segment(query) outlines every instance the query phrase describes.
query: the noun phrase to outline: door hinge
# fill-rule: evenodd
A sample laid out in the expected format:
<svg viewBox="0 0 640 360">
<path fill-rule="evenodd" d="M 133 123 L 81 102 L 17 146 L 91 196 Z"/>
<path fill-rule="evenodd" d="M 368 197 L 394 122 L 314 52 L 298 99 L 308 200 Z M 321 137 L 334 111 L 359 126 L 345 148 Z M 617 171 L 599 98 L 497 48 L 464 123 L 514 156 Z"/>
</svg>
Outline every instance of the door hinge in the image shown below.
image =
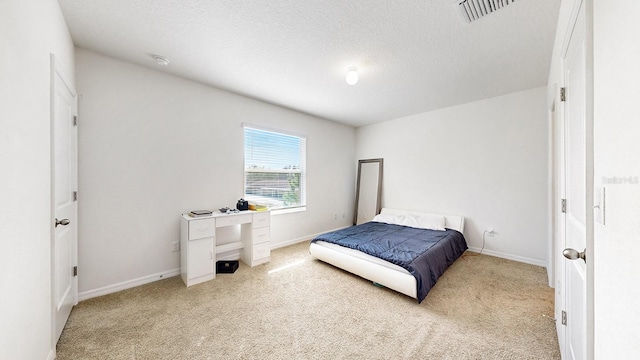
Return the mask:
<svg viewBox="0 0 640 360">
<path fill-rule="evenodd" d="M 78 193 L 77 191 L 73 191 L 73 201 L 77 201 L 78 199 Z"/>
<path fill-rule="evenodd" d="M 567 325 L 567 315 L 566 311 L 562 311 L 561 316 L 561 321 L 562 325 Z"/>
<path fill-rule="evenodd" d="M 77 117 L 75 114 L 73 117 L 73 126 L 77 126 Z"/>
<path fill-rule="evenodd" d="M 78 268 L 79 267 L 75 266 L 73 268 L 73 275 L 74 277 L 78 275 Z"/>
<path fill-rule="evenodd" d="M 561 211 L 562 213 L 566 213 L 566 199 L 561 199 Z"/>
<path fill-rule="evenodd" d="M 562 102 L 566 101 L 566 89 L 565 87 L 561 87 L 560 90 L 560 101 Z"/>
</svg>

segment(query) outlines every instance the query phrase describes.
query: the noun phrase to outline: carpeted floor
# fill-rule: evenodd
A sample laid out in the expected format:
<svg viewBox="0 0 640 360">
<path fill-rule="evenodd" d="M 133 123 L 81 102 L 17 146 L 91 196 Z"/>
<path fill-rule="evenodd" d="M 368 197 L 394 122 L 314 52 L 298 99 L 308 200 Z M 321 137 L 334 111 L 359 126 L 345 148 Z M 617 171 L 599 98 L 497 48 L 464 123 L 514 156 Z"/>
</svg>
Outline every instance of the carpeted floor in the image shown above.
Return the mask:
<svg viewBox="0 0 640 360">
<path fill-rule="evenodd" d="M 273 251 L 271 263 L 251 268 L 242 263 L 236 274 L 219 274 L 215 280 L 188 288 L 176 277 L 82 302 L 74 309 L 57 346 L 57 359 L 419 359 L 560 359 L 554 323 L 541 315 L 553 315 L 553 290 L 548 287 L 544 268 L 483 255 L 462 257 L 450 267 L 422 303 L 374 284 L 314 259 L 308 253 L 308 241 L 294 245 Z"/>
</svg>

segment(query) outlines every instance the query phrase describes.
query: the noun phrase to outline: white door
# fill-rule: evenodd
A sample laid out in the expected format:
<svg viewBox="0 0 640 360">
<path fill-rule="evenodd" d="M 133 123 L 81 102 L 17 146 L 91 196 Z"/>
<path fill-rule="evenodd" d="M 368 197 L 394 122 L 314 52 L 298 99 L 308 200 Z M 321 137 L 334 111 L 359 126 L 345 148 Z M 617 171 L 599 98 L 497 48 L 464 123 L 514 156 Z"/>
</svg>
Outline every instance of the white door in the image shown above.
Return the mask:
<svg viewBox="0 0 640 360">
<path fill-rule="evenodd" d="M 565 337 L 561 346 L 565 350 L 564 359 L 587 359 L 587 266 L 590 259 L 587 254 L 586 261 L 579 257 L 586 248 L 586 241 L 589 218 L 587 210 L 591 211 L 586 194 L 592 192 L 588 185 L 589 158 L 587 152 L 588 130 L 586 116 L 586 43 L 585 13 L 583 5 L 579 11 L 569 42 L 564 60 L 565 102 L 564 106 L 565 142 L 565 159 L 566 203 L 564 247 L 575 251 L 565 250 L 565 255 L 574 259 L 566 259 L 562 262 L 565 281 L 562 287 L 566 316 L 560 315 L 561 323 L 566 323 L 566 332 L 560 336 Z"/>
<path fill-rule="evenodd" d="M 52 324 L 55 344 L 59 338 L 73 306 L 77 303 L 77 279 L 75 272 L 77 261 L 77 203 L 74 194 L 77 189 L 77 128 L 74 123 L 77 106 L 75 93 L 55 63 L 55 59 L 52 54 L 51 60 L 52 82 L 51 110 L 52 116 L 52 196 L 53 232 L 51 248 L 52 252 L 52 305 L 53 309 Z"/>
</svg>

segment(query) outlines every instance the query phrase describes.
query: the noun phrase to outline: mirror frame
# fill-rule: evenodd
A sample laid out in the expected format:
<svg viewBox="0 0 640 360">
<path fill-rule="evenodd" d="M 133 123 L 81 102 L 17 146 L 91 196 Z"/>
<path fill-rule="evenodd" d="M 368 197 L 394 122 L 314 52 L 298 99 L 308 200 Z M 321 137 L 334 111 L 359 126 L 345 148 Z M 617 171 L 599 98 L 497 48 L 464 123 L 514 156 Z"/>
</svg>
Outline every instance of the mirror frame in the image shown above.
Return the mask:
<svg viewBox="0 0 640 360">
<path fill-rule="evenodd" d="M 353 221 L 353 225 L 357 225 L 358 213 L 358 207 L 360 196 L 361 170 L 362 164 L 369 163 L 378 163 L 378 177 L 377 188 L 376 209 L 375 213 L 376 215 L 380 213 L 382 207 L 381 204 L 382 184 L 383 176 L 383 158 L 377 158 L 373 159 L 366 159 L 358 161 L 358 170 L 356 191 L 355 202 L 355 208 Z"/>
</svg>

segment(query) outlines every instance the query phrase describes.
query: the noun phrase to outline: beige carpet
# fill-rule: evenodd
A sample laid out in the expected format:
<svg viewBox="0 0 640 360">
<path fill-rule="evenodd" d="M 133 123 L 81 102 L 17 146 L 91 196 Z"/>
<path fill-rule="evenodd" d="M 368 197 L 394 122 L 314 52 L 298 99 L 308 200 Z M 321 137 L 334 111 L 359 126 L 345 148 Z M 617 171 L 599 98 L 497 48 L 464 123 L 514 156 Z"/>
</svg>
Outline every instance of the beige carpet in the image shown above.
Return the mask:
<svg viewBox="0 0 640 360">
<path fill-rule="evenodd" d="M 82 302 L 74 309 L 57 347 L 58 359 L 425 359 L 560 359 L 554 323 L 543 315 L 553 315 L 553 290 L 547 286 L 546 274 L 543 268 L 483 255 L 462 257 L 451 266 L 422 303 L 387 289 L 376 287 L 372 283 L 314 259 L 308 253 L 308 241 L 273 251 L 271 263 L 251 268 L 243 264 L 235 274 L 219 274 L 215 280 L 188 288 L 176 277 Z"/>
</svg>

